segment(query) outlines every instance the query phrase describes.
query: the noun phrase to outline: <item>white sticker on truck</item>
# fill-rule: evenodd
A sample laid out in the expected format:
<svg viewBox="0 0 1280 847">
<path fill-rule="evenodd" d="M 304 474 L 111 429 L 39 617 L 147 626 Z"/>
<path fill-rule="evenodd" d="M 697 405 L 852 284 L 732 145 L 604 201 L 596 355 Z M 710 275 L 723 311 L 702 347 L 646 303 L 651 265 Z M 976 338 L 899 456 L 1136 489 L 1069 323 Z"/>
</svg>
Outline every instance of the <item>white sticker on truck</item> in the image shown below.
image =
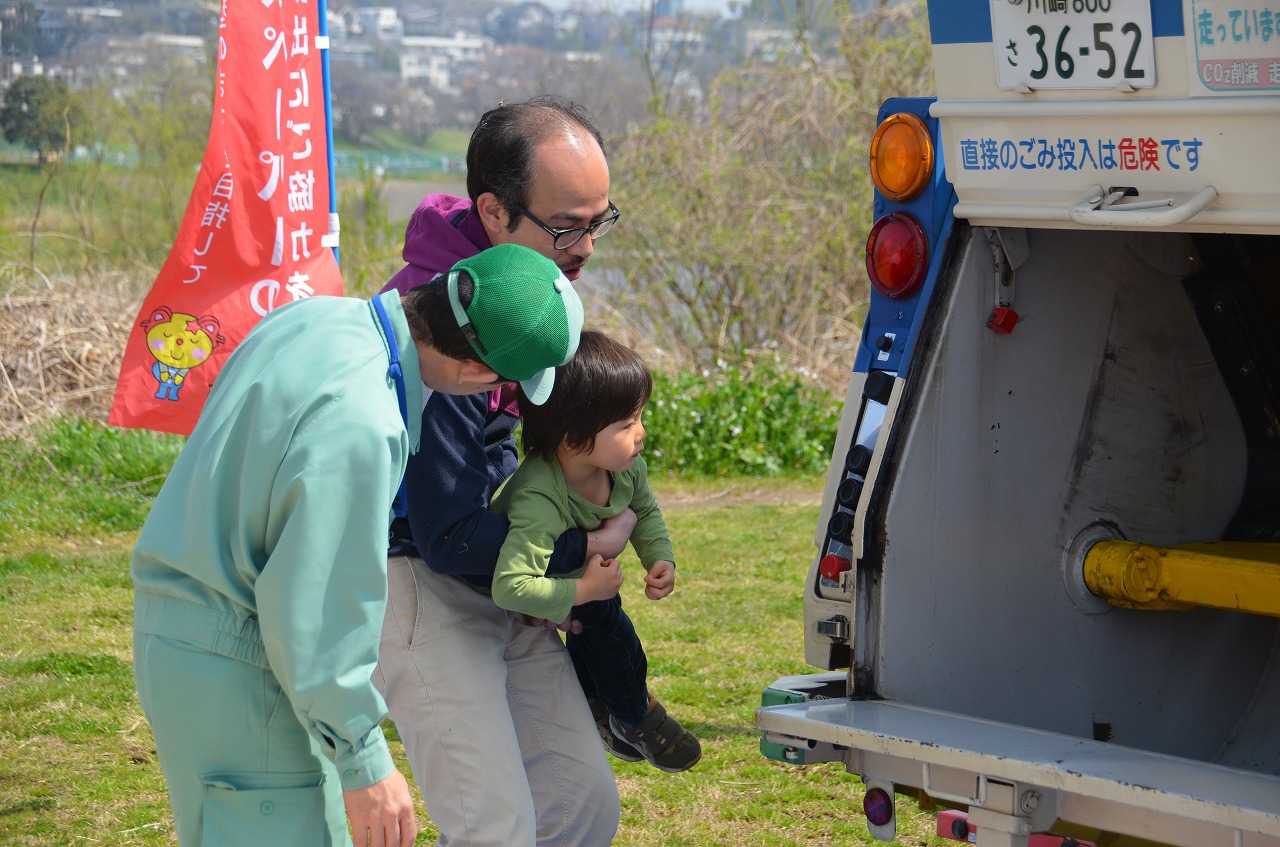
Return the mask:
<svg viewBox="0 0 1280 847">
<path fill-rule="evenodd" d="M 1190 92 L 1194 96 L 1274 94 L 1280 91 L 1280 0 L 1191 0 L 1183 6 L 1190 81 Z"/>
<path fill-rule="evenodd" d="M 1117 88 L 1123 90 L 1154 87 L 1156 78 L 1154 44 L 1150 0 L 991 0 L 992 33 L 998 87 L 1006 89 L 1066 89 Z"/>
</svg>

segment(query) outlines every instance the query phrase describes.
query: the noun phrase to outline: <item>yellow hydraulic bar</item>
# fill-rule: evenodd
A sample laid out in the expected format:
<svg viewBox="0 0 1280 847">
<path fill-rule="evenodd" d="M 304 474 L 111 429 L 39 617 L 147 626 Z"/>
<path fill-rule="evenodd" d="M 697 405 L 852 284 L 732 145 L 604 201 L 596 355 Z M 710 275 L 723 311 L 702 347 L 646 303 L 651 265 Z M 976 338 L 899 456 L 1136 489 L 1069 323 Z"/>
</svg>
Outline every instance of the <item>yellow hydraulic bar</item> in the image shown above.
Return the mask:
<svg viewBox="0 0 1280 847">
<path fill-rule="evenodd" d="M 1243 542 L 1212 542 L 1165 547 L 1120 540 L 1103 540 L 1090 547 L 1084 559 L 1084 581 L 1091 592 L 1117 606 L 1142 609 L 1184 610 L 1202 606 L 1280 617 L 1280 544 Z"/>
</svg>

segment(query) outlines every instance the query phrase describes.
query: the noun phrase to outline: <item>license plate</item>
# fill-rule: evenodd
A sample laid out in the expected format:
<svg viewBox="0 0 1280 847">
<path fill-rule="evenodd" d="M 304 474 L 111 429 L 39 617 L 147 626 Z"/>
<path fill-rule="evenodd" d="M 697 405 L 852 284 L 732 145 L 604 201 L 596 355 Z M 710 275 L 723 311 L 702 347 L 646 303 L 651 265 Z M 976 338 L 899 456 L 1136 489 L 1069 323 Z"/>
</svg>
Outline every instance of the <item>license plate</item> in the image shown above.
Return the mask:
<svg viewBox="0 0 1280 847">
<path fill-rule="evenodd" d="M 1126 89 L 1152 87 L 1156 83 L 1150 0 L 991 0 L 991 18 L 998 86 L 1002 88 L 1059 89 L 1110 88 Z"/>
</svg>

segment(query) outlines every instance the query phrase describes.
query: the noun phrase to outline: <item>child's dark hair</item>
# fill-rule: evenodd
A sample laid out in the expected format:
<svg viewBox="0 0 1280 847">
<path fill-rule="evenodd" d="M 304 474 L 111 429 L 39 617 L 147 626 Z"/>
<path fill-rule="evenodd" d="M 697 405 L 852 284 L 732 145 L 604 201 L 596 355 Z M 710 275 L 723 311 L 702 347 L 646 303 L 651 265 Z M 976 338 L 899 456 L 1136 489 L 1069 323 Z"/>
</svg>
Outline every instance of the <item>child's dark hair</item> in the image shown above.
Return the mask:
<svg viewBox="0 0 1280 847">
<path fill-rule="evenodd" d="M 522 447 L 529 456 L 552 455 L 561 442 L 576 451 L 588 452 L 594 448 L 596 434 L 605 428 L 636 413 L 647 403 L 652 391 L 652 375 L 639 354 L 598 331 L 582 331 L 576 354 L 568 364 L 557 367 L 553 392 L 545 404 L 535 407 L 520 391 L 519 404 L 522 420 Z"/>
</svg>

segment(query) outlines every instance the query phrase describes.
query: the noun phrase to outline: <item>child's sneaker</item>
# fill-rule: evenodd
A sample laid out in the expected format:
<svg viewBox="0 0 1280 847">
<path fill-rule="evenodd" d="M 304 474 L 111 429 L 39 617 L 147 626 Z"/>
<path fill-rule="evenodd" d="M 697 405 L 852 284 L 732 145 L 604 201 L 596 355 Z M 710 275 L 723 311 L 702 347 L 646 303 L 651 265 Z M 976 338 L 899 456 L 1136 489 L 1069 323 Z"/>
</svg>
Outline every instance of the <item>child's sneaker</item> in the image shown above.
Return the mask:
<svg viewBox="0 0 1280 847">
<path fill-rule="evenodd" d="M 647 716 L 633 728 L 626 727 L 611 717 L 609 723 L 612 733 L 642 754 L 643 758 L 662 771 L 674 773 L 688 770 L 701 759 L 701 747 L 697 739 L 668 714 L 662 704 L 651 697 Z"/>
<path fill-rule="evenodd" d="M 611 729 L 609 715 L 602 701 L 593 698 L 588 700 L 591 711 L 604 746 L 609 753 L 621 760 L 629 762 L 638 762 L 644 760 L 644 756 L 634 747 L 616 735 Z"/>
</svg>

